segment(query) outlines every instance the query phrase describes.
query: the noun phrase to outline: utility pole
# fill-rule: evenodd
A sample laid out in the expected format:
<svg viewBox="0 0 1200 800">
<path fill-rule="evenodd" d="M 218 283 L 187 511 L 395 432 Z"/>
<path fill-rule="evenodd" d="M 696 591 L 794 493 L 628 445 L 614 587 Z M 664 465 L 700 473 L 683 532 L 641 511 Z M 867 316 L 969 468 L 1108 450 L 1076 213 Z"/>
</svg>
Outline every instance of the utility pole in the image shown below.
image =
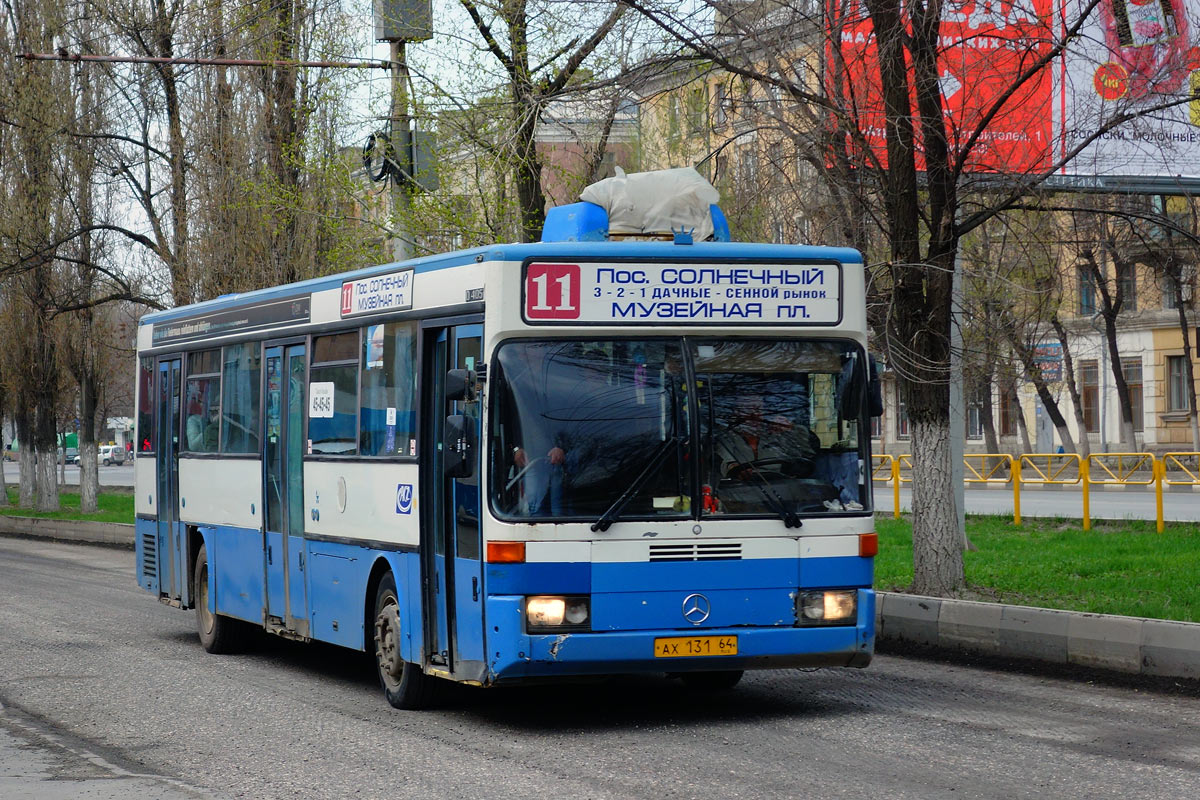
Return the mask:
<svg viewBox="0 0 1200 800">
<path fill-rule="evenodd" d="M 391 247 L 393 258 L 398 261 L 410 258 L 413 253 L 412 235 L 409 226 L 412 193 L 418 189 L 415 178 L 416 147 L 410 119 L 408 89 L 409 77 L 405 48 L 407 42 L 432 39 L 432 0 L 374 0 L 375 40 L 389 42 L 391 98 L 388 138 L 388 160 L 384 174 L 391 180 L 390 194 L 392 221 Z"/>
<path fill-rule="evenodd" d="M 403 170 L 411 170 L 413 149 L 408 110 L 408 95 L 407 86 L 409 78 L 404 40 L 391 40 L 390 45 L 391 84 L 390 142 L 392 152 Z M 393 218 L 391 247 L 393 259 L 397 261 L 407 260 L 414 253 L 408 223 L 411 200 L 409 183 L 401 179 L 401 175 L 393 174 L 390 190 L 392 218 Z"/>
</svg>

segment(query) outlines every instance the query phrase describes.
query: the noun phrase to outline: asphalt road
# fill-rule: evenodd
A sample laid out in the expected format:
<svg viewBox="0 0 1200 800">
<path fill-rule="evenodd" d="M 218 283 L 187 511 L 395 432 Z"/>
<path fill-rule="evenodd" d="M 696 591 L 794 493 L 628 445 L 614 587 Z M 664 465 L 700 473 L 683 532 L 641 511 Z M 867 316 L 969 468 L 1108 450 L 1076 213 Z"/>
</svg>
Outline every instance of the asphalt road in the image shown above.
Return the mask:
<svg viewBox="0 0 1200 800">
<path fill-rule="evenodd" d="M 8 797 L 75 797 L 45 775 L 75 780 L 81 771 L 120 783 L 124 797 L 367 798 L 805 798 L 839 797 L 937 798 L 990 797 L 1182 798 L 1200 796 L 1200 699 L 1195 692 L 1012 672 L 880 655 L 869 669 L 751 673 L 732 693 L 697 695 L 662 677 L 641 677 L 598 684 L 454 691 L 439 711 L 397 712 L 386 705 L 364 658 L 343 650 L 268 639 L 243 656 L 211 656 L 199 649 L 191 614 L 160 605 L 136 586 L 129 551 L 0 537 L 0 747 L 0 793 Z M 4 779 L 21 772 L 25 784 Z"/>
<path fill-rule="evenodd" d="M 98 465 L 98 478 L 101 486 L 122 487 L 132 487 L 134 482 L 134 472 L 133 461 L 129 460 L 125 464 L 119 465 L 114 464 L 108 466 Z M 11 487 L 17 485 L 19 478 L 19 464 L 5 461 L 3 465 L 5 482 Z M 65 469 L 65 483 L 69 485 L 79 486 L 80 467 L 66 464 L 65 468 L 60 466 L 60 470 Z"/>
</svg>

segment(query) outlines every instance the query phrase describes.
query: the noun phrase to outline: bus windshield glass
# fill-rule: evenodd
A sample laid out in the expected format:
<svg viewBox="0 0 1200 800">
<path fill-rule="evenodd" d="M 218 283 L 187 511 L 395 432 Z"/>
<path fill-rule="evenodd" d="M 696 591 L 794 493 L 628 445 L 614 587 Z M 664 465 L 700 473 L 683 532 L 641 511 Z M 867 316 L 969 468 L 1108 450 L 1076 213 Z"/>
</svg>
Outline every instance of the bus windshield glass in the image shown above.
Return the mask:
<svg viewBox="0 0 1200 800">
<path fill-rule="evenodd" d="M 842 340 L 654 339 L 514 340 L 496 350 L 490 454 L 492 506 L 503 519 L 612 521 L 753 516 L 793 519 L 798 515 L 861 513 L 871 505 L 865 470 L 865 362 L 860 345 Z"/>
<path fill-rule="evenodd" d="M 686 445 L 691 427 L 683 382 L 683 353 L 680 339 L 587 341 L 518 341 L 505 344 L 498 352 L 497 409 L 493 416 L 492 463 L 493 504 L 500 516 L 525 518 L 600 517 L 636 482 L 621 517 L 690 517 L 689 499 L 692 485 Z M 652 458 L 657 462 L 655 473 L 636 481 Z"/>
</svg>

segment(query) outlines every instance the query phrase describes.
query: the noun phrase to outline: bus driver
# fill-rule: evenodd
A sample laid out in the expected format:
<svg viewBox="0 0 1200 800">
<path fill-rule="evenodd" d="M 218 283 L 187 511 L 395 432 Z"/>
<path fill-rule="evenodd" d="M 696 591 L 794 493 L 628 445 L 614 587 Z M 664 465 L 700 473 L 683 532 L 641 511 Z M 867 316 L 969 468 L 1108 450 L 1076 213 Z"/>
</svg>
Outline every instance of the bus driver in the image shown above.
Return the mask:
<svg viewBox="0 0 1200 800">
<path fill-rule="evenodd" d="M 816 451 L 811 432 L 806 426 L 796 424 L 782 415 L 763 416 L 763 396 L 756 393 L 742 396 L 729 426 L 718 436 L 716 444 L 717 453 L 721 460 L 720 472 L 723 477 L 744 481 L 751 479 L 756 473 L 769 472 L 800 478 L 809 477 L 813 471 L 813 461 Z"/>
</svg>

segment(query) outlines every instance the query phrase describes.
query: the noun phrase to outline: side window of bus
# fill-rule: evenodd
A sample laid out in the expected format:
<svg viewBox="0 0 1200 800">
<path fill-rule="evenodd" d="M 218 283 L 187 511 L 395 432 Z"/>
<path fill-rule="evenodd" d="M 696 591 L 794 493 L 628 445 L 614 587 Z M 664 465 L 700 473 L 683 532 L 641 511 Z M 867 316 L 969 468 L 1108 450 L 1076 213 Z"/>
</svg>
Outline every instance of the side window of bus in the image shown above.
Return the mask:
<svg viewBox="0 0 1200 800">
<path fill-rule="evenodd" d="M 220 349 L 189 353 L 187 359 L 187 378 L 184 398 L 185 427 L 182 450 L 189 452 L 217 452 L 219 443 L 220 379 Z"/>
<path fill-rule="evenodd" d="M 154 363 L 152 358 L 141 358 L 139 367 L 138 394 L 137 437 L 139 452 L 148 453 L 154 450 L 153 414 L 154 396 Z"/>
<path fill-rule="evenodd" d="M 361 400 L 359 451 L 363 456 L 416 456 L 415 404 L 416 382 L 416 323 L 400 322 L 366 327 L 362 343 Z"/>
<path fill-rule="evenodd" d="M 221 451 L 225 453 L 257 453 L 259 449 L 258 427 L 259 423 L 260 371 L 260 346 L 256 341 L 224 348 L 222 380 Z"/>
<path fill-rule="evenodd" d="M 308 436 L 313 454 L 354 455 L 357 448 L 358 378 L 359 331 L 347 332 L 313 338 L 312 359 L 309 377 L 309 415 Z"/>
</svg>

